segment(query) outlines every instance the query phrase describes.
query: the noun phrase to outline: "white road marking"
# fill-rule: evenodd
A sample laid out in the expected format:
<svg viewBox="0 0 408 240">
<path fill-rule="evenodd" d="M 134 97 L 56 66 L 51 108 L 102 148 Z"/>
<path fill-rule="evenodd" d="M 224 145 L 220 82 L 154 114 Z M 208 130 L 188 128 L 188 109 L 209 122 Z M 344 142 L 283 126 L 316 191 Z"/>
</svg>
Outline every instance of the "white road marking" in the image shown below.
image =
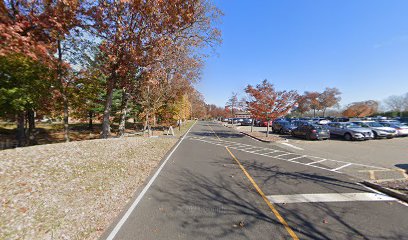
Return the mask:
<svg viewBox="0 0 408 240">
<path fill-rule="evenodd" d="M 337 171 L 344 168 L 349 166 L 353 164 L 351 163 L 347 163 L 349 164 L 346 164 L 337 168 L 336 168 L 331 171 Z"/>
<path fill-rule="evenodd" d="M 305 165 L 312 165 L 313 164 L 322 162 L 327 161 L 327 159 L 323 159 L 321 160 L 320 160 L 308 163 Z"/>
<path fill-rule="evenodd" d="M 338 170 L 346 167 L 351 165 L 355 166 L 364 167 L 381 170 L 385 170 L 389 171 L 390 169 L 375 166 L 356 163 L 352 163 L 343 161 L 321 158 L 323 157 L 319 157 L 307 155 L 303 155 L 286 151 L 277 150 L 270 148 L 264 148 L 258 146 L 259 150 L 246 151 L 252 146 L 255 150 L 258 147 L 251 145 L 239 143 L 232 141 L 224 140 L 220 139 L 218 140 L 210 137 L 206 137 L 203 139 L 196 139 L 190 138 L 193 140 L 201 141 L 219 146 L 232 146 L 229 148 L 233 149 L 262 156 L 268 157 L 290 162 L 321 169 L 326 170 L 333 172 L 340 173 Z M 344 165 L 338 168 L 332 168 L 313 165 L 314 163 L 325 162 L 323 161 L 339 163 L 343 163 Z M 279 152 L 283 154 L 288 154 L 299 155 L 291 159 L 277 158 L 272 154 Z M 293 161 L 300 158 L 321 159 L 316 161 L 308 163 Z M 266 152 L 262 154 L 262 150 Z M 276 156 L 281 156 L 280 154 Z"/>
<path fill-rule="evenodd" d="M 293 153 L 283 153 L 285 154 L 281 154 L 273 157 L 278 158 L 279 158 L 279 157 L 292 154 Z"/>
<path fill-rule="evenodd" d="M 157 177 L 167 162 L 179 146 L 183 141 L 192 128 L 195 124 L 196 124 L 197 120 L 188 130 L 166 158 L 160 166 L 156 172 L 146 185 L 127 211 L 117 224 L 113 230 L 111 232 L 107 238 L 107 240 L 113 240 L 116 235 L 119 231 L 128 218 L 139 203 L 145 194 Z"/>
<path fill-rule="evenodd" d="M 314 194 L 305 194 L 283 195 L 271 195 L 266 197 L 273 203 L 297 203 L 318 202 L 339 202 L 362 201 L 396 201 L 396 199 L 388 196 L 384 194 L 374 193 L 360 192 L 362 193 L 336 193 Z"/>
<path fill-rule="evenodd" d="M 302 156 L 300 156 L 294 158 L 288 159 L 286 160 L 291 161 L 302 158 L 307 157 L 306 155 L 300 155 Z"/>
<path fill-rule="evenodd" d="M 301 148 L 288 143 L 281 143 L 281 144 L 295 149 L 300 150 L 305 150 Z"/>
</svg>

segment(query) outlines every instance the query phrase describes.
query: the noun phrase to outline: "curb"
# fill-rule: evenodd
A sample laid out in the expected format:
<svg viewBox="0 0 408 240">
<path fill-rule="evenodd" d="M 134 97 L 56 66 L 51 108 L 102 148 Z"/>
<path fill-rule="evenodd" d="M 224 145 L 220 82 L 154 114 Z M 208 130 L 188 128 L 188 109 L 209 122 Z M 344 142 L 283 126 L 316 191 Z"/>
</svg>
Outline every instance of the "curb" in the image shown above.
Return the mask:
<svg viewBox="0 0 408 240">
<path fill-rule="evenodd" d="M 404 202 L 408 203 L 408 195 L 406 195 L 398 191 L 388 188 L 384 187 L 374 183 L 366 181 L 362 181 L 361 184 L 379 191 L 383 193 L 398 199 Z"/>
<path fill-rule="evenodd" d="M 264 142 L 267 143 L 286 143 L 290 141 L 288 139 L 275 141 L 266 140 L 260 139 L 262 138 L 255 137 L 245 132 L 239 131 L 240 133 L 245 135 L 258 141 Z"/>
<path fill-rule="evenodd" d="M 261 139 L 257 137 L 255 137 L 251 135 L 241 131 L 239 131 L 240 133 L 245 135 L 249 137 L 258 141 L 264 142 L 266 143 L 270 143 L 273 141 L 265 140 Z"/>
</svg>

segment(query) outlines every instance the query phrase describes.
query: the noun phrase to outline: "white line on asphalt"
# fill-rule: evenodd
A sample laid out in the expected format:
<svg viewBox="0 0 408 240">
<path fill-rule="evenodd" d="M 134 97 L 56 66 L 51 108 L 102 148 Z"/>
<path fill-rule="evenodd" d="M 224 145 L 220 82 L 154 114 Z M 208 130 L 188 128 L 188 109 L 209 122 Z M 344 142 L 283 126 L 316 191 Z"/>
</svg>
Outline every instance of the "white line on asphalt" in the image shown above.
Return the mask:
<svg viewBox="0 0 408 240">
<path fill-rule="evenodd" d="M 273 157 L 278 158 L 279 158 L 279 157 L 292 154 L 293 153 L 283 153 L 285 154 L 281 154 Z"/>
<path fill-rule="evenodd" d="M 305 194 L 283 195 L 271 195 L 266 197 L 272 202 L 275 203 L 296 203 L 319 202 L 339 202 L 362 201 L 395 201 L 396 199 L 388 196 L 384 194 L 374 193 L 360 192 L 362 193 L 336 193 L 314 194 Z"/>
<path fill-rule="evenodd" d="M 353 164 L 351 163 L 347 163 L 349 164 L 346 164 L 337 168 L 330 170 L 333 171 L 337 171 L 344 168 L 349 166 Z"/>
<path fill-rule="evenodd" d="M 114 238 L 121 228 L 133 211 L 145 194 L 157 177 L 167 162 L 181 143 L 185 138 L 197 121 L 188 129 L 188 130 L 181 139 L 178 143 L 166 158 L 153 176 L 145 187 L 144 187 L 142 191 L 138 196 L 124 215 L 120 220 L 112 231 L 107 238 L 107 240 L 113 240 Z"/>
<path fill-rule="evenodd" d="M 294 158 L 288 159 L 286 160 L 291 161 L 298 159 L 308 157 L 306 155 L 302 155 Z"/>
<path fill-rule="evenodd" d="M 356 184 L 365 188 L 371 191 L 379 194 L 383 194 L 383 193 L 375 189 L 369 187 L 361 183 L 357 182 Z M 393 199 L 395 200 L 401 204 L 408 207 L 408 203 L 395 198 Z M 390 195 L 389 197 L 391 197 Z"/>
<path fill-rule="evenodd" d="M 302 155 L 294 153 L 291 153 L 291 154 L 295 155 L 299 155 L 299 158 L 303 157 L 307 158 L 322 159 L 317 161 L 309 163 L 303 163 L 292 160 L 297 159 L 297 158 L 288 159 L 276 158 L 282 160 L 294 163 L 298 163 L 302 165 L 309 166 L 334 172 L 341 173 L 337 171 L 337 170 L 350 165 L 365 167 L 376 169 L 385 170 L 391 170 L 386 168 L 369 165 L 361 164 L 357 163 L 353 163 L 342 161 L 330 159 L 325 159 L 321 157 L 312 156 L 308 155 Z M 324 162 L 321 160 L 327 161 L 346 164 L 340 168 L 335 169 L 322 167 L 314 165 L 313 164 L 320 162 Z M 237 142 L 222 140 L 215 140 L 218 142 L 212 142 L 200 139 L 196 139 L 194 140 L 206 142 L 212 144 L 218 145 L 219 146 L 223 146 L 227 144 L 230 146 Z M 289 153 L 291 152 L 276 150 L 275 150 L 271 148 L 264 148 L 266 152 L 267 151 L 271 151 L 273 152 L 260 153 L 256 152 L 252 153 L 255 154 L 268 157 L 275 158 L 273 155 L 269 155 L 269 154 L 278 153 L 276 152 Z M 230 148 L 243 151 L 242 148 L 246 146 L 250 146 L 252 145 L 244 144 L 243 144 L 231 147 Z M 247 151 L 245 152 L 251 153 L 251 151 Z M 221 143 L 222 144 L 217 144 L 217 143 Z M 204 139 L 208 139 L 210 138 L 206 138 Z"/>
<path fill-rule="evenodd" d="M 316 163 L 320 163 L 326 161 L 327 161 L 327 159 L 324 159 L 320 160 L 308 163 L 305 165 L 311 165 Z"/>
<path fill-rule="evenodd" d="M 304 149 L 293 145 L 288 143 L 281 143 L 281 144 L 295 149 L 300 150 L 304 150 Z"/>
</svg>

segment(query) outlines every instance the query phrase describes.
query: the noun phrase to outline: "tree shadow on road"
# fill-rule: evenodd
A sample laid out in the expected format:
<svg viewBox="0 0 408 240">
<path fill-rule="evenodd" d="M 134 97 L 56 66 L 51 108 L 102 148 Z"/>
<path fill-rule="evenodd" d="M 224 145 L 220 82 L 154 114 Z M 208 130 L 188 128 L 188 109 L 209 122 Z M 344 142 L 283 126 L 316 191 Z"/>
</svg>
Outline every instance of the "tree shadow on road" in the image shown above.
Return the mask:
<svg viewBox="0 0 408 240">
<path fill-rule="evenodd" d="M 268 238 L 277 239 L 280 235 L 288 236 L 281 224 L 268 208 L 266 204 L 246 178 L 242 177 L 242 171 L 232 164 L 224 164 L 226 168 L 231 168 L 237 175 L 233 177 L 214 173 L 209 177 L 184 169 L 177 173 L 179 177 L 169 183 L 176 186 L 179 191 L 171 191 L 167 189 L 156 189 L 162 193 L 155 197 L 159 202 L 177 206 L 175 210 L 182 213 L 175 214 L 171 220 L 179 223 L 180 228 L 191 234 L 208 239 L 215 239 L 224 238 L 228 239 L 243 238 L 254 238 L 253 232 L 262 229 L 270 234 L 281 232 L 273 236 L 268 235 Z M 383 235 L 364 233 L 344 220 L 345 216 L 355 209 L 321 203 L 317 203 L 309 206 L 314 212 L 304 211 L 297 205 L 282 205 L 276 206 L 284 217 L 289 220 L 289 224 L 301 239 L 402 239 L 403 235 L 388 233 Z M 313 181 L 324 181 L 326 185 L 350 187 L 348 183 L 332 178 L 327 178 L 300 173 L 292 175 L 287 173 L 280 173 L 278 168 L 272 169 L 268 167 L 267 171 L 277 179 L 272 181 L 276 183 L 287 178 L 301 182 L 302 180 Z M 330 225 L 322 222 L 324 218 L 330 218 Z M 241 219 L 244 223 L 243 228 L 237 225 Z M 262 168 L 262 166 L 252 166 L 252 168 Z"/>
</svg>

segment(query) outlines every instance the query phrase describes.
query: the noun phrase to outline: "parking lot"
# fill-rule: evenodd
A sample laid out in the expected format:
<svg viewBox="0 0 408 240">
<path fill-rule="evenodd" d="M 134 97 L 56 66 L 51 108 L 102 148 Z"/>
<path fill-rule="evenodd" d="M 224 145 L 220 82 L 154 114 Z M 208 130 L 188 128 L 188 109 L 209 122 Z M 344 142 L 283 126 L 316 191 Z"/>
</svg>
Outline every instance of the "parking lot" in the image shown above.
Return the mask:
<svg viewBox="0 0 408 240">
<path fill-rule="evenodd" d="M 364 169 L 354 169 L 350 167 L 344 170 L 354 176 L 357 176 L 369 180 L 373 180 L 384 181 L 394 179 L 407 179 L 406 172 L 408 168 L 408 137 L 398 137 L 391 139 L 385 139 L 362 141 L 348 141 L 338 138 L 332 138 L 328 140 L 320 141 L 312 141 L 296 138 L 289 135 L 278 135 L 287 139 L 287 142 L 275 143 L 290 151 L 295 153 L 319 157 L 323 159 L 329 159 L 370 166 Z M 240 126 L 237 130 L 244 131 L 250 131 L 250 127 L 244 126 Z M 266 128 L 254 127 L 254 131 L 266 132 Z M 377 169 L 377 167 L 382 168 L 387 169 Z"/>
</svg>

